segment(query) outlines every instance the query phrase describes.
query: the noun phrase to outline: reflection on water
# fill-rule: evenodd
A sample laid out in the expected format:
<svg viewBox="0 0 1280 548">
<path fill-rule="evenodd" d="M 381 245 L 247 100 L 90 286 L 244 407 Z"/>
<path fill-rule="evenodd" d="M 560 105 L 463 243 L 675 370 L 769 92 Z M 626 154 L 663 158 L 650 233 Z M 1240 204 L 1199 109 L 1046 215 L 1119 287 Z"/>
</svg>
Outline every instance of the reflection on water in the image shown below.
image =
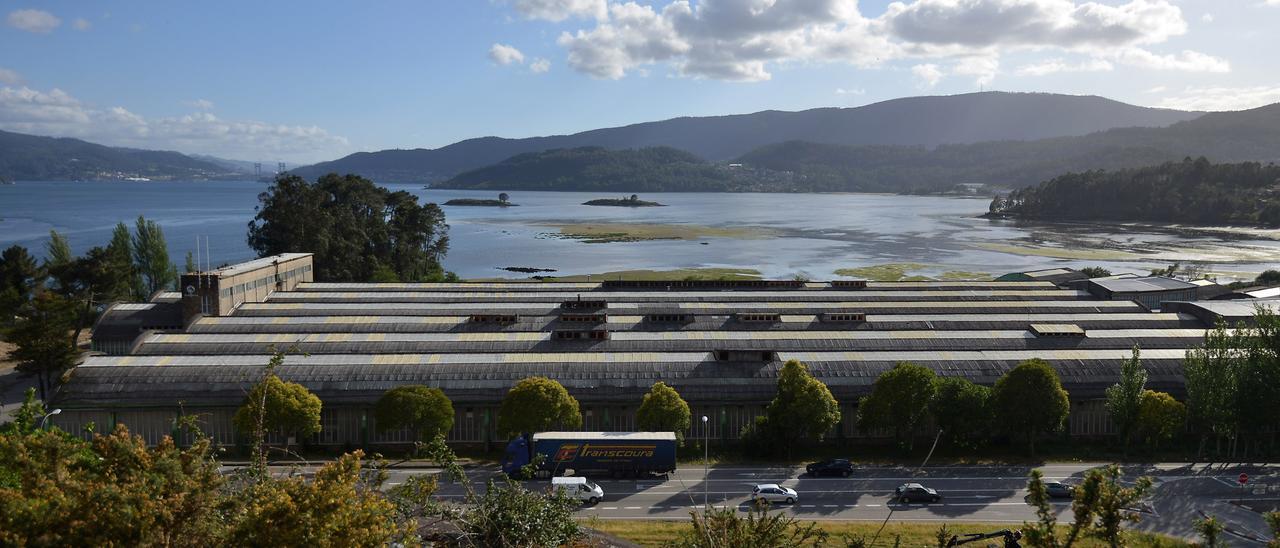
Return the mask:
<svg viewBox="0 0 1280 548">
<path fill-rule="evenodd" d="M 630 270 L 745 266 L 774 279 L 800 274 L 816 279 L 832 278 L 837 269 L 896 263 L 917 263 L 924 267 L 910 274 L 937 276 L 947 272 L 1000 273 L 1044 267 L 1102 265 L 1114 271 L 1144 271 L 1176 261 L 1200 261 L 1212 272 L 1255 272 L 1280 266 L 1280 242 L 1258 234 L 1092 224 L 1029 224 L 979 219 L 990 200 L 861 194 L 762 194 L 654 193 L 640 197 L 668 205 L 659 209 L 580 206 L 585 200 L 612 196 L 596 193 L 511 192 L 516 208 L 446 207 L 452 244 L 445 266 L 465 277 L 525 276 L 497 269 L 510 266 L 555 269 L 561 275 Z M 76 252 L 105 243 L 116 221 L 130 223 L 141 213 L 164 227 L 176 263 L 194 248 L 196 235 L 209 235 L 214 264 L 251 258 L 244 236 L 263 184 L 246 182 L 152 183 L 21 183 L 0 188 L 0 244 L 21 243 L 41 255 L 50 228 L 66 234 Z M 662 230 L 664 239 L 594 243 L 556 236 L 560 225 L 580 227 L 594 223 L 623 223 L 692 225 L 681 230 Z M 495 192 L 425 190 L 415 185 L 387 185 L 438 203 L 459 197 L 497 197 Z"/>
</svg>

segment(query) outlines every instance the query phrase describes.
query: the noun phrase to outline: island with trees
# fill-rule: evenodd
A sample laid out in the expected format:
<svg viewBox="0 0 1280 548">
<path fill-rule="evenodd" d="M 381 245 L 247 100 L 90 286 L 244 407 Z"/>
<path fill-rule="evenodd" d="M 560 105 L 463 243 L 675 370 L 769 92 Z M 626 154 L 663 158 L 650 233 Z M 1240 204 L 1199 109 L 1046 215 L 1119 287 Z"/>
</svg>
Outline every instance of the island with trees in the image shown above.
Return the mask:
<svg viewBox="0 0 1280 548">
<path fill-rule="evenodd" d="M 633 194 L 630 197 L 613 199 L 596 199 L 585 202 L 581 205 L 596 206 L 634 207 L 664 207 L 665 204 L 650 201 L 640 200 L 637 195 Z"/>
<path fill-rule="evenodd" d="M 1036 186 L 1014 191 L 1007 196 L 994 198 L 985 217 L 1042 220 L 1093 220 L 1280 227 L 1280 166 L 1255 162 L 1214 164 L 1202 157 L 1150 167 L 1112 171 L 1095 170 L 1061 175 Z"/>
<path fill-rule="evenodd" d="M 498 207 L 504 207 L 519 206 L 509 201 L 509 195 L 505 192 L 499 194 L 498 199 L 485 199 L 463 198 L 453 199 L 446 202 L 442 205 L 449 206 L 475 206 Z"/>
</svg>

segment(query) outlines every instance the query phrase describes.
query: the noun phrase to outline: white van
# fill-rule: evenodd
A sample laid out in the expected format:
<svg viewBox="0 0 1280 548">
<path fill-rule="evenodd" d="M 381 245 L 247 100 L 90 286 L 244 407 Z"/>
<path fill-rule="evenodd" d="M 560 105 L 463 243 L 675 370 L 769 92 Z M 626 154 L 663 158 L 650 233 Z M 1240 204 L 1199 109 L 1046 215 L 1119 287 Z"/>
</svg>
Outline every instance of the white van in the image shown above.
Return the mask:
<svg viewBox="0 0 1280 548">
<path fill-rule="evenodd" d="M 552 477 L 552 487 L 561 490 L 568 496 L 590 504 L 595 504 L 599 502 L 603 499 L 604 495 L 603 489 L 598 485 L 583 477 Z"/>
</svg>

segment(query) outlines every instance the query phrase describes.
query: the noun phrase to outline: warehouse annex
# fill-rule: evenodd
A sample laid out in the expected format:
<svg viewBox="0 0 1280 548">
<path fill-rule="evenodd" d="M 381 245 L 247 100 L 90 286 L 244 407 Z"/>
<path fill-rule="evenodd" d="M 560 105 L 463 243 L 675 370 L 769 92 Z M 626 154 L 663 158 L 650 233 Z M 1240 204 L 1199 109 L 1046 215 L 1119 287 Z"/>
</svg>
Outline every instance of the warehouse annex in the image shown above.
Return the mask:
<svg viewBox="0 0 1280 548">
<path fill-rule="evenodd" d="M 692 437 L 734 438 L 773 399 L 779 367 L 789 359 L 802 360 L 839 400 L 845 417 L 832 436 L 858 437 L 853 410 L 879 374 L 903 360 L 926 366 L 943 376 L 960 376 L 988 385 L 1024 359 L 1041 358 L 1055 366 L 1073 403 L 1068 432 L 1083 437 L 1111 432 L 1101 398 L 1134 346 L 1140 346 L 1152 389 L 1184 395 L 1180 367 L 1187 349 L 1202 343 L 1209 318 L 1184 305 L 1180 311 L 1152 311 L 1132 300 L 1104 300 L 1085 289 L 1061 287 L 1050 281 L 667 281 L 404 283 L 313 283 L 311 254 L 298 253 L 269 257 L 212 271 L 182 275 L 180 291 L 159 294 L 148 303 L 117 304 L 105 312 L 94 330 L 94 354 L 72 371 L 53 403 L 64 411 L 55 419 L 72 433 L 86 426 L 122 423 L 151 443 L 175 433 L 178 415 L 199 415 L 203 430 L 224 445 L 238 442 L 230 419 L 251 385 L 260 379 L 273 349 L 296 348 L 277 371 L 283 379 L 303 384 L 323 400 L 322 431 L 309 442 L 319 446 L 362 446 L 408 442 L 408 431 L 378 433 L 370 408 L 387 389 L 408 383 L 439 387 L 453 400 L 457 416 L 449 438 L 455 442 L 498 442 L 496 411 L 507 390 L 523 377 L 546 376 L 561 382 L 581 403 L 585 431 L 631 431 L 642 395 L 658 380 L 673 386 L 707 422 L 694 421 Z"/>
</svg>

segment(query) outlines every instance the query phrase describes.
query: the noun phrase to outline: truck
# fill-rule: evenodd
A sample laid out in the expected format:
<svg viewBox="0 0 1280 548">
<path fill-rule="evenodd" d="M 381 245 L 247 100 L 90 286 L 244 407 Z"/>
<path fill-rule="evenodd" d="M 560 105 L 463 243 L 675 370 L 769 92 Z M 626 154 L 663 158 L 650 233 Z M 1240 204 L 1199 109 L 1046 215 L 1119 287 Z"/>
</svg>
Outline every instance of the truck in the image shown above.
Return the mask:
<svg viewBox="0 0 1280 548">
<path fill-rule="evenodd" d="M 563 475 L 570 471 L 579 476 L 591 474 L 618 477 L 632 477 L 673 472 L 676 467 L 676 440 L 674 432 L 542 432 L 516 437 L 507 444 L 502 466 L 503 472 L 512 477 L 520 477 L 524 466 L 537 461 L 535 475 L 541 477 L 554 477 Z"/>
</svg>

